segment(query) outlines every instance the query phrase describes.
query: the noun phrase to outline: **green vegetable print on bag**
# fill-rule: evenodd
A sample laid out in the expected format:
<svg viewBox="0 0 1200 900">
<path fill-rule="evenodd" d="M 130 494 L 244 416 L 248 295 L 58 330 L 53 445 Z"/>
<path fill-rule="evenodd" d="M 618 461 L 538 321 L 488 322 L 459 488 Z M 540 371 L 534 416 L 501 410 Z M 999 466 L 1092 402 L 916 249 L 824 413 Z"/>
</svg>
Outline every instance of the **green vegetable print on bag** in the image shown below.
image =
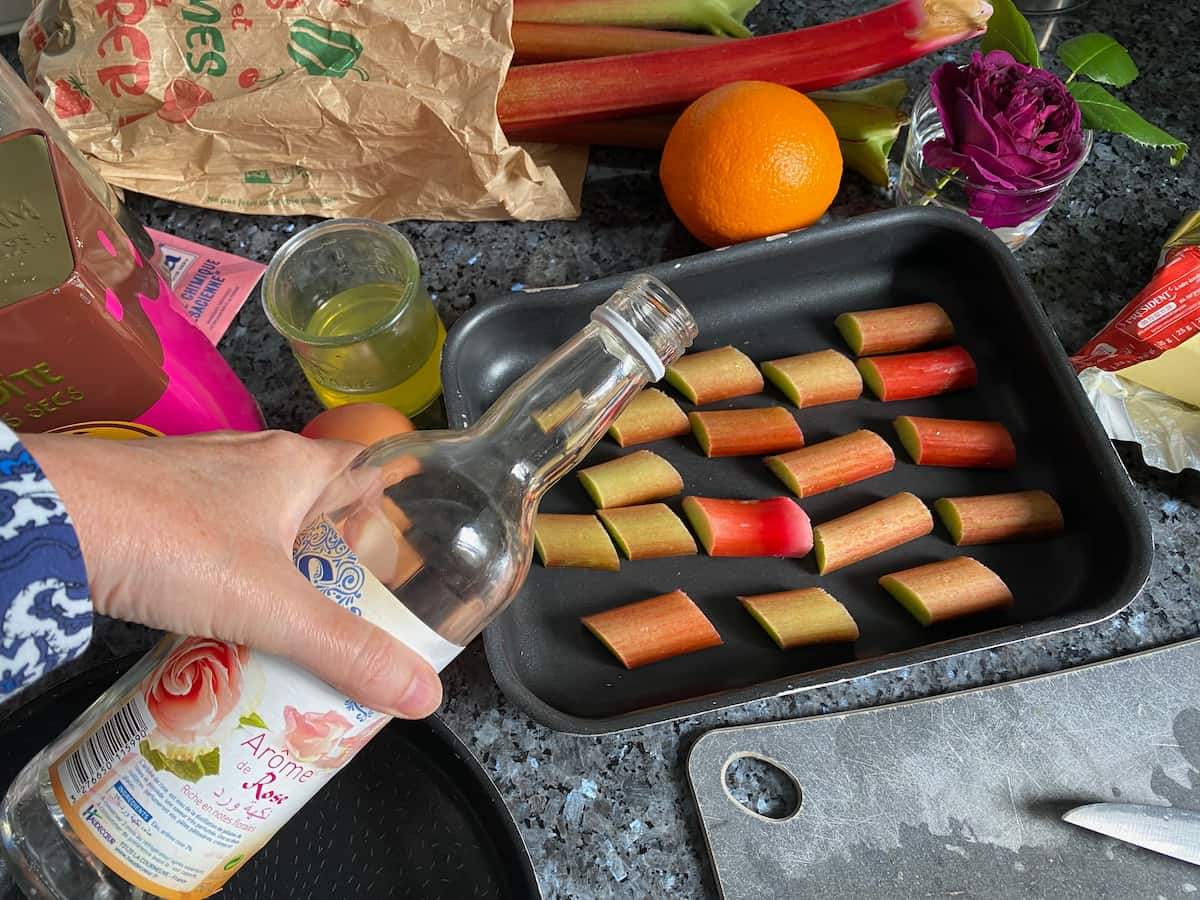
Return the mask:
<svg viewBox="0 0 1200 900">
<path fill-rule="evenodd" d="M 363 49 L 362 45 L 351 33 L 338 31 L 301 18 L 291 25 L 288 52 L 291 58 L 311 75 L 341 78 L 349 71 L 354 71 L 364 80 L 368 80 L 367 72 L 355 65 Z"/>
</svg>

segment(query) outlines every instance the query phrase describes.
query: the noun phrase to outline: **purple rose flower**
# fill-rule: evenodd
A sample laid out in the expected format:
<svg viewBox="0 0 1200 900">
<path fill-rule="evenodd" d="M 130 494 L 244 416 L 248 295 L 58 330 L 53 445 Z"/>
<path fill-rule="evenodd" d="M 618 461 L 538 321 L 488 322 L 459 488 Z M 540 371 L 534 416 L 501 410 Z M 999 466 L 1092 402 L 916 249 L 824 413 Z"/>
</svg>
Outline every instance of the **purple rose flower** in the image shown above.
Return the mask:
<svg viewBox="0 0 1200 900">
<path fill-rule="evenodd" d="M 932 75 L 931 95 L 946 134 L 923 147 L 924 162 L 941 170 L 957 169 L 958 174 L 973 185 L 985 185 L 1005 191 L 1024 191 L 1056 184 L 1071 173 L 1083 159 L 1084 143 L 1078 104 L 1058 77 L 1047 71 L 1016 62 L 1008 52 L 996 50 L 984 55 L 976 51 L 965 68 L 949 62 L 937 68 Z M 989 227 L 1017 226 L 1050 208 L 1058 192 L 1053 190 L 1027 195 L 1000 194 L 967 186 L 969 212 Z"/>
</svg>

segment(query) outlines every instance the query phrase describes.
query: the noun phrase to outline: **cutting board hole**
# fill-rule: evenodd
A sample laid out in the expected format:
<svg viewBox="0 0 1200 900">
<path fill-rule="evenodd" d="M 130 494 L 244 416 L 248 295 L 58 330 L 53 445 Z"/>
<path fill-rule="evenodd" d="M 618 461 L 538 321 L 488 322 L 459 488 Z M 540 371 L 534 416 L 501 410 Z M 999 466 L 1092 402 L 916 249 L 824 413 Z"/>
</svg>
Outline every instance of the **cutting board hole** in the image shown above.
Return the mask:
<svg viewBox="0 0 1200 900">
<path fill-rule="evenodd" d="M 771 760 L 753 754 L 742 754 L 730 758 L 725 767 L 724 774 L 725 790 L 730 799 L 752 815 L 774 821 L 783 821 L 796 815 L 800 809 L 802 801 L 802 789 L 793 776 Z"/>
</svg>

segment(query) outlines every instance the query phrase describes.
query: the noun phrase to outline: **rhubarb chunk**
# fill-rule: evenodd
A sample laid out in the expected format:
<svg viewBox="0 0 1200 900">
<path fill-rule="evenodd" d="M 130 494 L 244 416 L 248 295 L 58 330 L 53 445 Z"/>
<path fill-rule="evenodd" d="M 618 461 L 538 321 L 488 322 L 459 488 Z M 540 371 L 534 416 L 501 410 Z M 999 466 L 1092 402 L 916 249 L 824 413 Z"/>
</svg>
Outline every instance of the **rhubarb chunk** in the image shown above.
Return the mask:
<svg viewBox="0 0 1200 900">
<path fill-rule="evenodd" d="M 1016 449 L 1010 434 L 1003 424 L 993 421 L 962 420 L 903 416 L 894 420 L 893 424 L 901 442 L 912 459 L 917 465 L 965 468 L 1011 468 L 1016 463 Z"/>
<path fill-rule="evenodd" d="M 598 508 L 602 509 L 640 504 L 682 493 L 683 481 L 677 470 L 666 460 L 654 453 L 644 450 L 581 470 L 576 474 Z"/>
<path fill-rule="evenodd" d="M 619 571 L 620 563 L 616 550 L 605 528 L 594 515 L 538 514 L 535 519 L 534 530 L 535 549 L 544 566 L 584 568 Z"/>
<path fill-rule="evenodd" d="M 843 313 L 836 318 L 835 326 L 851 350 L 858 356 L 916 350 L 951 343 L 956 335 L 953 323 L 942 307 L 935 303 L 921 303 L 890 308 Z"/>
<path fill-rule="evenodd" d="M 971 557 L 958 557 L 912 568 L 886 575 L 879 579 L 879 584 L 899 602 L 924 626 L 966 615 L 991 610 L 1010 607 L 1013 599 L 1010 591 L 998 575 Z"/>
<path fill-rule="evenodd" d="M 542 432 L 547 434 L 557 428 L 583 405 L 582 393 L 576 389 L 547 407 L 531 414 L 531 416 Z"/>
<path fill-rule="evenodd" d="M 645 389 L 635 396 L 613 422 L 608 432 L 621 447 L 625 447 L 689 433 L 688 417 L 674 400 L 656 389 Z"/>
<path fill-rule="evenodd" d="M 905 492 L 879 501 L 814 527 L 815 554 L 819 573 L 826 574 L 894 548 L 931 532 L 933 525 L 932 517 L 926 505 L 913 494 Z"/>
<path fill-rule="evenodd" d="M 823 589 L 814 587 L 752 596 L 739 596 L 738 600 L 778 645 L 782 649 L 816 644 L 850 642 L 859 639 L 859 629 L 854 619 L 842 604 Z"/>
<path fill-rule="evenodd" d="M 938 499 L 933 506 L 956 545 L 974 545 L 1045 537 L 1060 533 L 1064 527 L 1063 514 L 1058 504 L 1050 494 L 1040 489 L 1020 492 Z"/>
<path fill-rule="evenodd" d="M 722 639 L 707 617 L 683 591 L 676 591 L 583 617 L 581 622 L 628 670 L 677 656 L 721 645 Z"/>
<path fill-rule="evenodd" d="M 598 515 L 624 555 L 630 560 L 697 555 L 697 549 L 694 539 L 684 524 L 670 508 L 660 503 L 600 510 Z"/>
<path fill-rule="evenodd" d="M 745 354 L 730 346 L 685 355 L 667 369 L 666 380 L 693 404 L 701 405 L 735 397 L 758 393 L 763 389 L 763 377 L 755 365 Z"/>
<path fill-rule="evenodd" d="M 784 497 L 762 500 L 737 500 L 694 497 L 686 497 L 683 502 L 684 513 L 709 555 L 715 557 L 802 557 L 812 549 L 813 533 L 807 514 L 791 499 Z"/>
<path fill-rule="evenodd" d="M 777 387 L 799 408 L 804 408 L 855 399 L 862 394 L 862 378 L 854 363 L 836 350 L 824 350 L 765 362 L 761 368 L 766 378 Z"/>
<path fill-rule="evenodd" d="M 974 362 L 966 350 L 959 346 L 936 350 L 859 359 L 857 365 L 866 384 L 880 401 L 891 401 L 926 397 L 974 387 L 977 382 L 977 374 Z"/>
<path fill-rule="evenodd" d="M 867 430 L 860 430 L 783 454 L 766 457 L 764 461 L 775 475 L 797 496 L 804 498 L 888 472 L 894 468 L 895 456 L 890 446 L 879 435 Z"/>
<path fill-rule="evenodd" d="M 803 434 L 792 415 L 782 407 L 761 408 L 720 411 L 699 411 L 688 414 L 693 433 L 703 452 L 710 458 L 777 453 L 799 448 L 804 444 Z"/>
</svg>

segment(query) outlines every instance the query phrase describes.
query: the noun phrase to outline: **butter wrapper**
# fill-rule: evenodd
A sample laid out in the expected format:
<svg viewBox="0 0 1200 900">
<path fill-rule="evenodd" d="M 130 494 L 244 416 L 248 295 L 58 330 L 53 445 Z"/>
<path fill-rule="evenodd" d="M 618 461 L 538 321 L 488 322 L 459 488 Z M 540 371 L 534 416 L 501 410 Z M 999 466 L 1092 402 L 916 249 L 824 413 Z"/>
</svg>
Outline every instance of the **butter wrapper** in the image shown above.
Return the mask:
<svg viewBox="0 0 1200 900">
<path fill-rule="evenodd" d="M 1185 468 L 1200 469 L 1200 212 L 1192 212 L 1165 242 L 1156 273 L 1147 286 L 1094 338 L 1071 357 L 1082 384 L 1109 436 L 1113 439 L 1139 442 L 1148 465 L 1175 473 Z"/>
</svg>

